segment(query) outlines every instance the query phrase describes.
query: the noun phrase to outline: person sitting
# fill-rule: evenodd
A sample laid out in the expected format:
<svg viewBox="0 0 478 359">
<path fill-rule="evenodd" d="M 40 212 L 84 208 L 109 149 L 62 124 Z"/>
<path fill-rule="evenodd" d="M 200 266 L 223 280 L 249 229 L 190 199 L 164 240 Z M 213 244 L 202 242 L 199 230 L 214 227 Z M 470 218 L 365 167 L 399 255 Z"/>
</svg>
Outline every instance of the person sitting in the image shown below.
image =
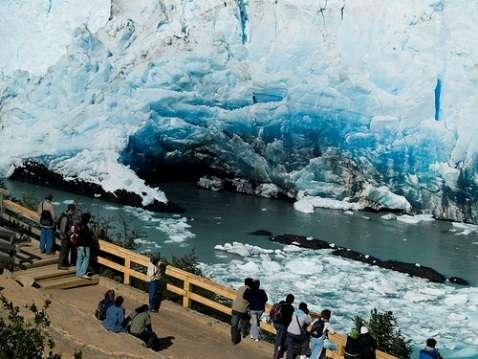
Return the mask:
<svg viewBox="0 0 478 359">
<path fill-rule="evenodd" d="M 102 320 L 106 319 L 106 313 L 109 307 L 113 305 L 115 300 L 115 294 L 114 290 L 110 289 L 105 293 L 104 297 L 99 303 L 95 312 L 95 316 L 98 320 Z"/>
<path fill-rule="evenodd" d="M 123 306 L 123 302 L 124 300 L 122 296 L 120 296 L 115 299 L 114 304 L 107 309 L 106 313 L 106 317 L 102 323 L 105 328 L 110 331 L 117 333 L 124 332 L 126 331 L 124 326 L 125 318 L 125 310 Z"/>
<path fill-rule="evenodd" d="M 135 309 L 135 312 L 131 318 L 130 323 L 129 329 L 129 333 L 134 336 L 143 340 L 148 348 L 152 348 L 156 341 L 157 337 L 152 328 L 150 315 L 148 311 L 149 309 L 148 305 L 145 304 Z"/>
<path fill-rule="evenodd" d="M 436 339 L 430 338 L 428 339 L 427 339 L 425 348 L 421 350 L 419 355 L 419 359 L 443 359 L 441 355 L 437 349 L 435 348 L 437 343 Z"/>
</svg>

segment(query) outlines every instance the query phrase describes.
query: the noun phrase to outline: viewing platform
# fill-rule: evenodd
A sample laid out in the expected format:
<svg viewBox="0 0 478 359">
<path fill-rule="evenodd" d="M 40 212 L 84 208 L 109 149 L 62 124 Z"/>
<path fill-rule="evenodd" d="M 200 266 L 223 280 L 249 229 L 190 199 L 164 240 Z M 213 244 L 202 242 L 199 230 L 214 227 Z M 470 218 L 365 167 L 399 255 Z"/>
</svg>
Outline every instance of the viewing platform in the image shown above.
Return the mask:
<svg viewBox="0 0 478 359">
<path fill-rule="evenodd" d="M 147 301 L 147 293 L 133 287 L 146 281 L 146 268 L 149 261 L 148 257 L 103 240 L 99 240 L 98 264 L 121 277 L 122 283 L 97 275 L 90 279 L 76 278 L 73 268 L 66 270 L 57 270 L 58 255 L 43 255 L 38 251 L 36 238 L 39 234 L 37 213 L 9 200 L 1 200 L 0 213 L 2 221 L 21 232 L 25 243 L 18 244 L 16 252 L 24 259 L 15 261 L 15 270 L 0 277 L 0 287 L 4 287 L 2 293 L 16 305 L 29 304 L 33 301 L 39 305 L 47 299 L 53 302 L 48 312 L 52 322 L 51 331 L 57 345 L 55 350 L 70 358 L 76 348 L 82 350 L 84 358 L 195 358 L 272 358 L 273 345 L 264 341 L 257 343 L 247 339 L 235 346 L 231 344 L 227 317 L 231 315 L 230 302 L 236 297 L 236 291 L 210 280 L 171 266 L 167 267 L 166 273 L 170 280 L 166 290 L 178 298 L 180 305 L 170 301 L 164 301 L 158 314 L 152 314 L 153 328 L 163 340 L 173 342 L 158 354 L 146 348 L 132 335 L 108 333 L 93 314 L 99 301 L 108 289 L 113 289 L 125 298 L 125 305 L 128 312 Z M 328 337 L 337 344 L 337 351 L 327 353 L 328 358 L 343 359 L 346 336 L 334 334 Z M 227 321 L 221 321 L 191 309 L 192 304 L 220 317 Z M 390 355 L 377 350 L 376 359 L 397 359 Z M 273 326 L 261 321 L 262 330 L 275 334 Z M 270 303 L 266 308 L 266 314 L 271 308 Z"/>
</svg>

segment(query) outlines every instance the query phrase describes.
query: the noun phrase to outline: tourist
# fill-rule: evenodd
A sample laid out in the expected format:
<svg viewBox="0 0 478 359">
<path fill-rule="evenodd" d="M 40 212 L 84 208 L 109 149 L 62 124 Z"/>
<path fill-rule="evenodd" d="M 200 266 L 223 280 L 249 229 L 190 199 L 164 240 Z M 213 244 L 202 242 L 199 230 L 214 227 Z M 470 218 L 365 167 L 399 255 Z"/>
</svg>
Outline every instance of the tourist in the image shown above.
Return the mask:
<svg viewBox="0 0 478 359">
<path fill-rule="evenodd" d="M 67 269 L 73 262 L 69 262 L 69 255 L 71 248 L 70 235 L 71 237 L 71 229 L 73 225 L 73 218 L 75 214 L 76 210 L 76 206 L 73 204 L 69 204 L 66 210 L 60 217 L 58 221 L 58 232 L 61 242 L 58 266 L 59 269 Z"/>
<path fill-rule="evenodd" d="M 281 301 L 273 306 L 269 315 L 272 322 L 276 330 L 276 335 L 274 349 L 274 354 L 273 359 L 283 358 L 286 340 L 287 329 L 292 319 L 293 314 L 295 309 L 292 305 L 295 299 L 294 294 L 287 294 L 285 301 Z"/>
<path fill-rule="evenodd" d="M 152 348 L 155 343 L 157 338 L 156 334 L 152 330 L 151 320 L 150 316 L 148 312 L 148 305 L 145 304 L 135 309 L 135 312 L 130 321 L 129 332 L 130 334 L 143 340 L 148 348 Z"/>
<path fill-rule="evenodd" d="M 355 328 L 353 328 L 350 332 L 346 339 L 345 351 L 344 355 L 344 359 L 360 359 L 361 351 L 360 343 L 358 341 L 359 331 Z"/>
<path fill-rule="evenodd" d="M 111 289 L 105 293 L 104 297 L 99 303 L 95 312 L 95 316 L 98 320 L 102 320 L 106 319 L 106 313 L 109 308 L 109 307 L 113 305 L 115 300 L 115 291 Z"/>
<path fill-rule="evenodd" d="M 377 347 L 377 345 L 375 339 L 371 336 L 367 327 L 363 326 L 360 329 L 360 334 L 357 339 L 361 348 L 361 352 L 360 359 L 375 359 L 375 351 Z"/>
<path fill-rule="evenodd" d="M 149 309 L 153 312 L 158 312 L 159 307 L 160 303 L 159 297 L 160 291 L 160 287 L 161 283 L 165 281 L 165 265 L 161 266 L 160 259 L 160 255 L 159 254 L 155 255 L 151 255 L 150 258 L 147 269 L 148 287 L 149 305 Z"/>
<path fill-rule="evenodd" d="M 247 289 L 244 293 L 243 298 L 249 302 L 250 328 L 250 332 L 251 338 L 255 341 L 259 341 L 260 333 L 260 321 L 263 314 L 265 310 L 265 304 L 267 303 L 268 299 L 266 292 L 260 288 L 260 280 L 254 280 L 251 288 Z"/>
<path fill-rule="evenodd" d="M 102 323 L 105 328 L 110 331 L 117 333 L 126 331 L 124 326 L 125 318 L 125 310 L 123 306 L 123 297 L 119 296 L 114 300 L 114 305 L 110 306 L 106 312 L 106 317 Z"/>
<path fill-rule="evenodd" d="M 294 313 L 291 321 L 287 329 L 287 336 L 286 340 L 287 352 L 287 359 L 294 359 L 298 355 L 305 356 L 307 352 L 307 340 L 306 327 L 312 322 L 312 318 L 310 317 L 308 308 L 306 303 L 300 303 L 299 307 Z M 300 346 L 300 353 L 295 353 L 295 346 Z"/>
<path fill-rule="evenodd" d="M 74 231 L 76 232 L 77 253 L 76 272 L 76 276 L 84 278 L 91 278 L 88 274 L 89 263 L 90 259 L 90 248 L 92 245 L 94 240 L 94 236 L 92 231 L 89 226 L 89 224 L 91 217 L 90 213 L 86 212 L 81 215 L 80 222 Z"/>
<path fill-rule="evenodd" d="M 430 339 L 427 339 L 425 348 L 420 351 L 419 355 L 419 359 L 443 359 L 441 355 L 437 349 L 436 348 L 437 341 L 432 338 L 428 338 Z"/>
<path fill-rule="evenodd" d="M 44 199 L 38 206 L 38 214 L 40 217 L 40 247 L 41 253 L 52 254 L 54 247 L 54 241 L 55 219 L 55 211 L 53 203 L 52 204 L 53 196 L 49 193 Z"/>
<path fill-rule="evenodd" d="M 328 337 L 328 333 L 334 333 L 334 331 L 330 325 L 331 311 L 327 309 L 321 312 L 319 317 L 312 322 L 310 332 L 310 344 L 311 354 L 310 359 L 319 359 L 324 348 L 327 349 Z"/>
<path fill-rule="evenodd" d="M 247 289 L 251 289 L 253 286 L 253 278 L 246 278 L 244 281 L 244 285 L 239 288 L 237 292 L 236 297 L 233 301 L 232 305 L 231 326 L 231 339 L 233 344 L 238 344 L 241 340 L 241 333 L 242 337 L 246 337 L 249 331 L 248 324 L 250 318 L 248 314 L 249 302 L 244 298 L 244 294 Z"/>
</svg>

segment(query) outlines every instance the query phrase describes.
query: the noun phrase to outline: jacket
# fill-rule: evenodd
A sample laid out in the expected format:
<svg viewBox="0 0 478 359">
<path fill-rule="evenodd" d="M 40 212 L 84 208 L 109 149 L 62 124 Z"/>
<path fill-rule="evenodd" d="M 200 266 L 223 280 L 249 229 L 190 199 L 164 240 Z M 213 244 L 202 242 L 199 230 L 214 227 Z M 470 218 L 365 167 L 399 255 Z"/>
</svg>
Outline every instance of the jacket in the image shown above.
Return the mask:
<svg viewBox="0 0 478 359">
<path fill-rule="evenodd" d="M 420 351 L 419 355 L 419 359 L 442 359 L 442 357 L 438 351 L 437 349 L 428 347 L 426 347 Z"/>
<path fill-rule="evenodd" d="M 358 340 L 359 343 L 361 348 L 361 354 L 360 358 L 363 359 L 375 359 L 375 351 L 377 347 L 377 345 L 375 339 L 369 334 L 371 333 L 367 333 L 363 334 L 360 334 L 357 340 Z"/>
<path fill-rule="evenodd" d="M 245 286 L 240 287 L 238 290 L 236 297 L 233 301 L 232 306 L 232 311 L 238 312 L 241 313 L 246 313 L 249 307 L 249 302 L 245 299 L 244 298 L 244 292 L 250 288 L 244 285 Z"/>
<path fill-rule="evenodd" d="M 126 331 L 123 325 L 125 317 L 125 310 L 122 306 L 118 307 L 114 305 L 111 305 L 106 312 L 106 319 L 102 323 L 104 327 L 108 330 L 116 333 Z"/>
<path fill-rule="evenodd" d="M 312 319 L 309 314 L 304 313 L 302 310 L 299 309 L 294 312 L 292 319 L 287 329 L 287 333 L 289 333 L 295 335 L 301 335 L 305 333 L 305 327 L 311 323 Z"/>
<path fill-rule="evenodd" d="M 71 228 L 73 224 L 73 217 L 71 216 L 66 212 L 65 213 L 61 215 L 58 224 L 58 229 L 61 240 L 68 240 L 71 233 Z"/>
<path fill-rule="evenodd" d="M 93 244 L 94 239 L 92 230 L 91 230 L 87 224 L 81 224 L 80 222 L 80 226 L 77 241 L 77 247 L 91 247 Z"/>
<path fill-rule="evenodd" d="M 262 289 L 247 289 L 244 293 L 243 298 L 246 299 L 249 303 L 249 310 L 254 311 L 264 311 L 265 309 L 265 304 L 267 303 L 268 299 L 266 292 Z"/>
</svg>

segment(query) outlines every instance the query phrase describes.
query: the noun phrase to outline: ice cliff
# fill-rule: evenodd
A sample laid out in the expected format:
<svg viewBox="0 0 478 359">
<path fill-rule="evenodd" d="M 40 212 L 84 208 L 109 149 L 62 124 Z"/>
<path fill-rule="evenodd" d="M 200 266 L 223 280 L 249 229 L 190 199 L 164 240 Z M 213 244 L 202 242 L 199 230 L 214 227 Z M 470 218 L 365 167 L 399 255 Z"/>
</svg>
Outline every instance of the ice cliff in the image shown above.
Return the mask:
<svg viewBox="0 0 478 359">
<path fill-rule="evenodd" d="M 478 7 L 475 0 L 413 0 L 393 1 L 309 0 L 148 0 L 78 1 L 18 1 L 11 0 L 0 4 L 0 17 L 10 19 L 0 23 L 0 34 L 10 45 L 0 48 L 0 124 L 0 172 L 6 175 L 26 158 L 36 159 L 68 177 L 77 177 L 101 184 L 107 189 L 126 188 L 143 194 L 145 203 L 153 198 L 166 201 L 163 192 L 147 187 L 136 174 L 169 164 L 196 163 L 260 184 L 273 185 L 300 198 L 299 207 L 308 211 L 321 201 L 317 197 L 349 202 L 347 206 L 386 208 L 427 212 L 441 218 L 478 222 L 478 126 L 476 104 L 478 96 Z M 14 25 L 16 18 L 29 26 Z"/>
</svg>

